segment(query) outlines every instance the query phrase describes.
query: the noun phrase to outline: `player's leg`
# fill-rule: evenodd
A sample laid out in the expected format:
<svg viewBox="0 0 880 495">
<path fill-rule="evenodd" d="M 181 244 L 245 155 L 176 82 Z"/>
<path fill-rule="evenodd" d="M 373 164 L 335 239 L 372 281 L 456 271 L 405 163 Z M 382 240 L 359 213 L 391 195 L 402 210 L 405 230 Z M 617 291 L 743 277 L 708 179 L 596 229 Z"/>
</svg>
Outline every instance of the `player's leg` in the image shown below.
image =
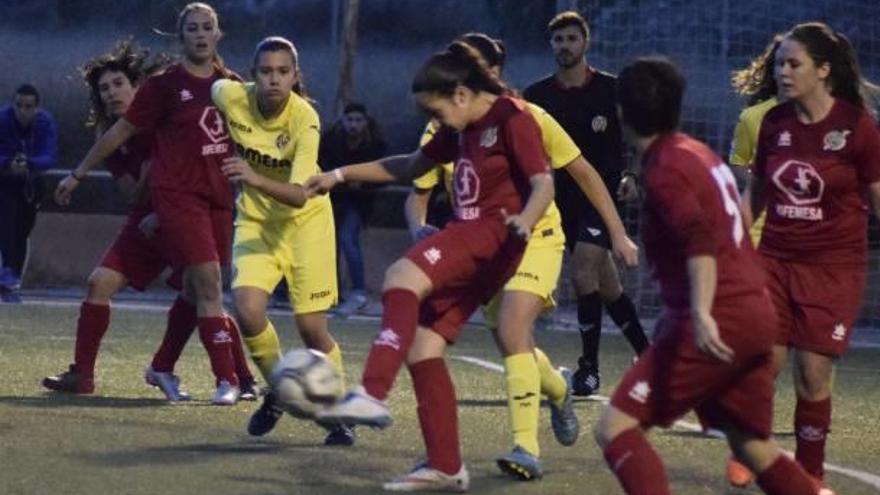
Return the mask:
<svg viewBox="0 0 880 495">
<path fill-rule="evenodd" d="M 660 458 L 649 442 L 637 419 L 609 404 L 604 409 L 594 429 L 594 435 L 597 443 L 602 450 L 604 458 L 626 493 L 632 495 L 650 493 L 654 495 L 667 495 L 671 493 L 665 469 Z"/>
<path fill-rule="evenodd" d="M 588 396 L 598 390 L 600 383 L 598 356 L 601 335 L 603 302 L 599 290 L 598 266 L 600 261 L 605 254 L 605 249 L 598 245 L 585 242 L 575 242 L 570 261 L 572 280 L 577 298 L 577 311 L 578 325 L 582 346 L 582 350 L 573 379 L 573 388 L 576 396 Z"/>
<path fill-rule="evenodd" d="M 635 306 L 629 296 L 624 292 L 617 266 L 613 259 L 610 250 L 605 250 L 605 256 L 598 261 L 599 289 L 606 311 L 621 331 L 637 355 L 641 354 L 648 346 L 649 342 L 639 319 Z"/>
<path fill-rule="evenodd" d="M 756 481 L 763 491 L 769 495 L 829 494 L 829 491 L 820 491 L 821 487 L 804 471 L 802 467 L 785 455 L 772 439 L 763 439 L 731 425 L 725 425 L 724 429 L 728 443 L 737 458 L 741 460 L 752 472 L 757 473 Z"/>
<path fill-rule="evenodd" d="M 145 373 L 145 382 L 158 388 L 172 401 L 191 400 L 190 395 L 180 389 L 180 381 L 178 376 L 174 374 L 174 368 L 186 344 L 197 326 L 197 315 L 196 308 L 193 302 L 194 295 L 191 289 L 181 291 L 167 313 L 166 330 L 162 341 Z"/>
<path fill-rule="evenodd" d="M 797 398 L 795 413 L 796 459 L 810 475 L 819 480 L 823 479 L 824 473 L 825 443 L 830 429 L 832 404 L 831 399 L 833 368 L 833 361 L 831 357 L 806 350 L 796 349 L 794 353 L 794 381 Z"/>
</svg>

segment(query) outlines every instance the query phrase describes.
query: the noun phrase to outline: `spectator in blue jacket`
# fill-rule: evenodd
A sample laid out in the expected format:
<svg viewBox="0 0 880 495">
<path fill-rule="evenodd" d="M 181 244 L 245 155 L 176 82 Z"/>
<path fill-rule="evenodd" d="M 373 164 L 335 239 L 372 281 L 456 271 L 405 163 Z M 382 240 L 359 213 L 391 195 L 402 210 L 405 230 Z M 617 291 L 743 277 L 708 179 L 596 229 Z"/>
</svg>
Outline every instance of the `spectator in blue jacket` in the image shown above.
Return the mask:
<svg viewBox="0 0 880 495">
<path fill-rule="evenodd" d="M 40 98 L 36 88 L 29 84 L 23 84 L 15 90 L 12 105 L 0 108 L 0 296 L 4 302 L 19 301 L 18 291 L 28 253 L 28 238 L 35 224 L 36 216 L 44 191 L 43 173 L 57 164 L 57 136 L 55 121 L 48 112 L 39 108 Z"/>
</svg>

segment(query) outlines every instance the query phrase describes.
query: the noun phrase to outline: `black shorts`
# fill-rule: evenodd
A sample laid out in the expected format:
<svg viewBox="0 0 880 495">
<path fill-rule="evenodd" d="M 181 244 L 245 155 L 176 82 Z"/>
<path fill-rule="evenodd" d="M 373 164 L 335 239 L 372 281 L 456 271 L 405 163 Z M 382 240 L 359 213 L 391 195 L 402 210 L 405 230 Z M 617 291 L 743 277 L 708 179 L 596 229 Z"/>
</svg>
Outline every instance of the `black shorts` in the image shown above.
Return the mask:
<svg viewBox="0 0 880 495">
<path fill-rule="evenodd" d="M 589 202 L 583 201 L 574 208 L 564 209 L 560 204 L 560 210 L 562 214 L 562 225 L 566 240 L 566 249 L 570 252 L 574 249 L 575 243 L 584 242 L 596 245 L 608 250 L 612 249 L 608 230 L 598 211 Z"/>
</svg>

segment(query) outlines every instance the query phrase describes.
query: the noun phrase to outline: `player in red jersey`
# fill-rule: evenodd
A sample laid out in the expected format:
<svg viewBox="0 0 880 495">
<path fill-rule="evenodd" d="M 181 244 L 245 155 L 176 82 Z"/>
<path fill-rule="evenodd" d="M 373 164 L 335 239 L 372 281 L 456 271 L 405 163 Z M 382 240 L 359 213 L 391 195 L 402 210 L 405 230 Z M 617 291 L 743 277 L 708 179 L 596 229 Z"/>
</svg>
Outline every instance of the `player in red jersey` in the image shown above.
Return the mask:
<svg viewBox="0 0 880 495">
<path fill-rule="evenodd" d="M 170 264 L 158 240 L 156 215 L 152 210 L 146 182 L 152 136 L 148 133 L 137 133 L 103 162 L 118 188 L 126 197 L 131 207 L 125 224 L 89 278 L 87 296 L 81 307 L 77 328 L 74 363 L 67 372 L 44 378 L 43 385 L 50 390 L 78 393 L 92 393 L 94 389 L 94 367 L 100 343 L 110 324 L 110 299 L 127 285 L 139 291 L 145 290 Z M 163 55 L 148 61 L 148 51 L 138 49 L 130 40 L 118 43 L 112 53 L 95 58 L 83 67 L 82 75 L 90 90 L 91 111 L 88 123 L 101 132 L 127 111 L 139 86 L 148 75 L 157 72 L 165 62 Z M 169 312 L 167 327 L 163 342 L 145 373 L 146 382 L 160 388 L 170 401 L 189 400 L 191 396 L 179 390 L 179 379 L 173 373 L 174 366 L 196 324 L 196 313 L 191 294 L 180 294 Z M 248 388 L 247 398 L 256 399 L 252 376 L 239 343 L 236 355 L 236 373 Z M 180 291 L 180 274 L 177 270 L 168 280 L 169 285 Z"/>
<path fill-rule="evenodd" d="M 763 276 L 742 221 L 735 181 L 729 168 L 705 144 L 677 131 L 685 82 L 675 65 L 660 59 L 641 59 L 624 68 L 618 79 L 618 97 L 625 137 L 641 154 L 646 196 L 643 208 L 643 234 L 646 256 L 659 282 L 664 311 L 657 325 L 653 343 L 622 379 L 594 430 L 606 460 L 627 494 L 670 494 L 669 482 L 661 461 L 644 435 L 652 426 L 668 426 L 692 409 L 712 424 L 723 427 L 732 451 L 757 474 L 757 482 L 767 494 L 818 494 L 818 488 L 799 465 L 786 457 L 771 438 L 773 387 L 772 351 L 775 315 L 764 287 Z"/>
<path fill-rule="evenodd" d="M 767 112 L 761 126 L 751 186 L 751 212 L 766 210 L 767 217 L 759 249 L 768 279 L 768 288 L 780 319 L 775 351 L 777 372 L 784 364 L 788 348 L 794 348 L 794 380 L 797 399 L 794 422 L 797 443 L 796 458 L 811 475 L 822 480 L 826 437 L 830 427 L 833 365 L 847 348 L 864 294 L 867 266 L 867 221 L 869 198 L 875 214 L 880 214 L 880 134 L 865 107 L 861 92 L 862 82 L 854 50 L 845 37 L 821 23 L 807 23 L 796 26 L 785 35 L 776 53 L 775 77 L 782 96 L 789 100 Z"/>
<path fill-rule="evenodd" d="M 464 491 L 470 482 L 459 449 L 455 393 L 443 356 L 470 315 L 498 291 L 517 268 L 533 227 L 553 200 L 553 186 L 538 127 L 526 109 L 523 101 L 504 96 L 508 88 L 490 71 L 482 57 L 466 43 L 456 41 L 443 52 L 433 55 L 417 73 L 411 88 L 421 106 L 443 125 L 431 141 L 415 153 L 339 168 L 308 180 L 306 188 L 311 191 L 326 191 L 344 180 L 378 182 L 415 178 L 443 163 L 454 162 L 455 219 L 442 230 L 416 244 L 387 270 L 384 284 L 382 329 L 374 340 L 363 375 L 362 384 L 342 401 L 317 415 L 322 424 L 363 424 L 386 428 L 392 421 L 385 401 L 401 366 L 406 360 L 412 379 L 418 405 L 418 414 L 427 450 L 427 462 L 419 464 L 411 473 L 383 485 L 387 490 L 408 491 L 431 489 Z"/>
<path fill-rule="evenodd" d="M 183 50 L 183 59 L 162 73 L 149 78 L 138 91 L 128 111 L 105 132 L 70 176 L 60 183 L 56 191 L 57 201 L 66 202 L 82 177 L 139 131 L 151 131 L 154 136 L 151 158 L 150 185 L 153 206 L 160 223 L 159 236 L 174 265 L 184 267 L 184 284 L 195 296 L 199 334 L 210 356 L 212 369 L 217 379 L 217 390 L 211 402 L 220 405 L 231 405 L 237 402 L 240 391 L 232 354 L 233 330 L 223 312 L 220 266 L 228 264 L 230 258 L 233 200 L 231 185 L 221 172 L 222 161 L 232 153 L 231 144 L 222 115 L 212 104 L 210 90 L 213 81 L 232 75 L 224 66 L 216 51 L 221 35 L 217 14 L 211 6 L 203 3 L 191 3 L 184 7 L 178 19 L 178 34 Z"/>
</svg>

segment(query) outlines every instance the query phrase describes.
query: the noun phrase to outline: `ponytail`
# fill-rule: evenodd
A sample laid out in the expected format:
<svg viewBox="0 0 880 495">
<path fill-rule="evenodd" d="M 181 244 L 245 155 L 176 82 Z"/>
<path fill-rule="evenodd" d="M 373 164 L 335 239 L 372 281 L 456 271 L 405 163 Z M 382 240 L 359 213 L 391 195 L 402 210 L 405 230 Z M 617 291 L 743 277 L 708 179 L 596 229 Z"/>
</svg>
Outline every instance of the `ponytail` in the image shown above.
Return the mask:
<svg viewBox="0 0 880 495">
<path fill-rule="evenodd" d="M 451 97 L 458 86 L 464 86 L 476 92 L 485 92 L 497 95 L 502 95 L 508 93 L 509 89 L 503 81 L 492 73 L 486 60 L 470 45 L 462 41 L 455 41 L 449 45 L 445 51 L 432 55 L 419 70 L 415 75 L 411 88 L 412 93 L 429 92 Z"/>
</svg>

